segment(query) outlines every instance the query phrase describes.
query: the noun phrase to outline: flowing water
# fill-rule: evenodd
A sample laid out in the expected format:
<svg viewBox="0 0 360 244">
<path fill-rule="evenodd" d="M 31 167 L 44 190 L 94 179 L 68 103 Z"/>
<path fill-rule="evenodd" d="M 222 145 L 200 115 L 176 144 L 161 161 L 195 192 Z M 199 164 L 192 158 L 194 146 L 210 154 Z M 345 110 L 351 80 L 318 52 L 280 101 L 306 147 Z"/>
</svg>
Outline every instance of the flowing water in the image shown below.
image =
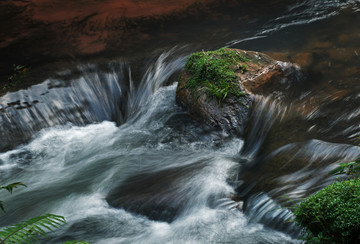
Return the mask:
<svg viewBox="0 0 360 244">
<path fill-rule="evenodd" d="M 296 201 L 335 180 L 328 172 L 341 162 L 355 159 L 360 153 L 356 139 L 360 134 L 360 66 L 359 27 L 348 25 L 341 29 L 333 29 L 345 22 L 360 20 L 360 3 L 356 1 L 301 1 L 288 5 L 285 12 L 268 20 L 252 20 L 251 29 L 239 30 L 235 37 L 221 44 L 233 47 L 263 51 L 290 62 L 299 53 L 305 53 L 311 68 L 295 68 L 295 74 L 265 95 L 256 97 L 245 138 L 238 138 L 197 124 L 175 103 L 176 80 L 192 47 L 179 45 L 154 56 L 140 70 L 132 63 L 120 58 L 104 64 L 89 63 L 67 70 L 58 71 L 54 76 L 25 90 L 9 93 L 0 98 L 1 143 L 0 164 L 1 183 L 24 181 L 29 187 L 16 189 L 13 195 L 1 194 L 7 212 L 1 216 L 0 225 L 5 226 L 48 212 L 65 216 L 68 224 L 43 243 L 60 243 L 67 240 L 85 240 L 95 243 L 299 243 L 300 228 L 289 222 L 293 217 L 290 211 L 280 206 L 289 198 Z M 297 58 L 297 62 L 303 62 L 305 58 Z"/>
</svg>

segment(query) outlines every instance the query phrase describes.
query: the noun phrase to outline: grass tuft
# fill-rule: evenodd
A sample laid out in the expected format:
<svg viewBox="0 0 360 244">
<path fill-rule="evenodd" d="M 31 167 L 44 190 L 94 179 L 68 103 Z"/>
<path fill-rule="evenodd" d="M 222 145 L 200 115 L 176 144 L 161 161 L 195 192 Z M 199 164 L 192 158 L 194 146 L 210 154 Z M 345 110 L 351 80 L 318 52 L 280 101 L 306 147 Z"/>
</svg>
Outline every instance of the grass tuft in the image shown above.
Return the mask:
<svg viewBox="0 0 360 244">
<path fill-rule="evenodd" d="M 191 76 L 191 77 L 185 87 L 192 89 L 190 90 L 195 91 L 199 88 L 205 88 L 211 96 L 216 98 L 220 102 L 224 101 L 229 96 L 240 97 L 246 94 L 242 92 L 238 82 L 238 78 L 235 71 L 242 73 L 246 72 L 247 68 L 246 63 L 250 61 L 242 56 L 238 51 L 227 48 L 222 48 L 218 50 L 205 52 L 204 51 L 191 54 L 186 63 L 185 69 Z"/>
</svg>

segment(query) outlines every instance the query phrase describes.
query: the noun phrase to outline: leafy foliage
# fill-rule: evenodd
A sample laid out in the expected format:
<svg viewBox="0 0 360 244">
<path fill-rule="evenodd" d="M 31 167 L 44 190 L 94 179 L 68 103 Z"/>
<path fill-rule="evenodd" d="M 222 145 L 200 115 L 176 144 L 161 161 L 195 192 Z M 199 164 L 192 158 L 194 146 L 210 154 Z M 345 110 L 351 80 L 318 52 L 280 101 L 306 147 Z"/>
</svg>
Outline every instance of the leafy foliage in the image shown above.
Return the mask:
<svg viewBox="0 0 360 244">
<path fill-rule="evenodd" d="M 40 240 L 37 238 L 43 237 L 48 238 L 47 231 L 54 231 L 54 229 L 57 229 L 67 222 L 65 221 L 63 216 L 56 215 L 50 214 L 44 214 L 46 215 L 36 217 L 18 224 L 6 228 L 0 232 L 0 244 L 25 243 L 33 243 Z"/>
<path fill-rule="evenodd" d="M 335 168 L 334 170 L 329 173 L 332 174 L 336 174 L 334 175 L 342 174 L 346 174 L 350 176 L 350 178 L 360 177 L 360 158 L 359 158 L 356 160 L 351 162 L 345 163 L 340 163 L 339 167 Z"/>
<path fill-rule="evenodd" d="M 48 237 L 47 232 L 52 231 L 59 228 L 66 223 L 66 219 L 62 216 L 51 214 L 44 214 L 46 215 L 39 216 L 15 225 L 6 228 L 0 231 L 0 244 L 27 243 L 34 243 L 35 241 L 39 241 L 39 238 L 44 237 Z M 13 189 L 19 186 L 27 186 L 21 182 L 16 182 L 8 185 L 0 186 L 0 190 L 2 189 L 12 193 Z M 63 244 L 90 244 L 89 242 L 81 241 L 68 241 Z M 0 208 L 5 211 L 2 203 L 0 200 Z"/>
<path fill-rule="evenodd" d="M 24 183 L 20 182 L 14 182 L 16 183 L 12 183 L 8 185 L 0 186 L 0 190 L 6 190 L 11 193 L 12 193 L 13 189 L 18 187 L 19 186 L 23 186 L 27 187 L 26 186 Z M 0 201 L 0 209 L 3 211 L 5 211 L 2 201 Z"/>
<path fill-rule="evenodd" d="M 8 83 L 3 86 L 2 89 L 4 90 L 14 86 L 18 85 L 23 77 L 27 74 L 30 68 L 29 68 L 24 65 L 17 65 L 13 64 L 13 74 L 9 77 L 8 78 Z"/>
<path fill-rule="evenodd" d="M 328 186 L 311 196 L 302 201 L 299 206 L 294 212 L 295 216 L 295 221 L 308 229 L 313 236 L 312 241 L 319 243 L 360 243 L 360 179 L 354 179 L 334 183 Z"/>
<path fill-rule="evenodd" d="M 249 61 L 249 60 L 242 56 L 238 51 L 226 48 L 222 48 L 216 51 L 202 52 L 193 53 L 188 59 L 184 69 L 192 75 L 187 84 L 187 87 L 195 91 L 198 87 L 203 87 L 208 91 L 210 95 L 214 97 L 221 102 L 229 95 L 237 97 L 246 95 L 241 90 L 237 82 L 237 77 L 235 71 L 238 70 L 242 73 L 246 72 L 247 66 L 244 64 Z"/>
<path fill-rule="evenodd" d="M 8 185 L 2 186 L 0 186 L 0 189 L 4 189 L 10 192 L 11 194 L 13 190 L 13 189 L 18 187 L 19 186 L 23 186 L 27 187 L 26 186 L 24 183 L 20 182 L 14 182 L 16 183 L 12 183 Z"/>
</svg>

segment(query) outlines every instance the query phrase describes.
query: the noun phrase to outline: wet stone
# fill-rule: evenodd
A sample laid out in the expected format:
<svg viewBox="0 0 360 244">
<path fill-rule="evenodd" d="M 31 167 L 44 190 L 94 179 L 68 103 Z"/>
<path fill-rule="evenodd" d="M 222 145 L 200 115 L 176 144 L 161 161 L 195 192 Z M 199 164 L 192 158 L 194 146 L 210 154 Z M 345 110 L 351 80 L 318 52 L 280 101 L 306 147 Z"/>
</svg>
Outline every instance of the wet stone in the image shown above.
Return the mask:
<svg viewBox="0 0 360 244">
<path fill-rule="evenodd" d="M 171 222 L 178 216 L 185 207 L 187 202 L 191 200 L 192 197 L 189 189 L 185 191 L 181 182 L 189 181 L 196 174 L 199 169 L 203 168 L 205 164 L 201 162 L 197 162 L 189 165 L 160 170 L 159 171 L 142 173 L 131 176 L 120 183 L 120 185 L 111 190 L 105 199 L 111 207 L 122 208 L 132 213 L 142 215 L 152 220 Z"/>
<path fill-rule="evenodd" d="M 225 70 L 216 66 L 222 72 L 231 72 L 235 73 L 236 77 L 233 82 L 237 88 L 241 91 L 242 95 L 236 95 L 228 93 L 220 99 L 213 94 L 210 90 L 221 91 L 228 88 L 225 86 L 212 88 L 217 85 L 220 81 L 199 81 L 200 85 L 195 88 L 191 87 L 194 77 L 198 76 L 185 68 L 179 79 L 176 95 L 176 100 L 179 105 L 189 111 L 192 118 L 199 122 L 235 135 L 243 136 L 248 122 L 249 112 L 251 109 L 255 95 L 269 95 L 276 91 L 284 89 L 288 86 L 287 81 L 294 80 L 293 76 L 298 74 L 300 68 L 296 65 L 289 63 L 277 61 L 265 54 L 258 52 L 224 48 L 211 52 L 203 52 L 205 56 L 213 55 L 210 59 L 226 57 L 227 52 L 236 61 L 237 55 L 240 57 L 238 63 L 229 65 L 229 70 Z M 194 59 L 195 64 L 203 61 Z M 188 60 L 187 65 L 190 62 L 191 56 Z M 229 87 L 234 84 L 228 84 Z"/>
</svg>

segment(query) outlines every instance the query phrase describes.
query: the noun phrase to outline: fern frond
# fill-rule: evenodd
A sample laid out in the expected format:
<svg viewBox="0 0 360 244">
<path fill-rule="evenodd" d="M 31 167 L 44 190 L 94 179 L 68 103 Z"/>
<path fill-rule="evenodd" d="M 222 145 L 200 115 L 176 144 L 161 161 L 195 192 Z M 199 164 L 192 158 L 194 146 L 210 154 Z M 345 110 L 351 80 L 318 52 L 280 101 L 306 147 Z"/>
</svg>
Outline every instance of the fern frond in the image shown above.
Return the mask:
<svg viewBox="0 0 360 244">
<path fill-rule="evenodd" d="M 65 218 L 62 216 L 50 214 L 44 214 L 46 215 L 36 217 L 18 224 L 6 228 L 0 232 L 0 244 L 27 243 L 31 244 L 39 240 L 37 239 L 43 237 L 48 238 L 47 231 L 53 231 L 59 228 L 66 223 Z"/>
<path fill-rule="evenodd" d="M 6 190 L 10 192 L 11 194 L 13 190 L 13 189 L 19 186 L 23 186 L 27 187 L 26 186 L 23 182 L 17 182 L 7 185 L 3 185 L 5 186 L 0 185 L 0 190 Z M 5 211 L 4 206 L 2 201 L 0 201 L 0 208 L 4 213 Z"/>
<path fill-rule="evenodd" d="M 8 185 L 2 186 L 0 186 L 0 189 L 4 189 L 10 192 L 11 194 L 13 190 L 13 189 L 19 186 L 23 186 L 27 187 L 26 186 L 23 182 L 16 182 Z"/>
</svg>

